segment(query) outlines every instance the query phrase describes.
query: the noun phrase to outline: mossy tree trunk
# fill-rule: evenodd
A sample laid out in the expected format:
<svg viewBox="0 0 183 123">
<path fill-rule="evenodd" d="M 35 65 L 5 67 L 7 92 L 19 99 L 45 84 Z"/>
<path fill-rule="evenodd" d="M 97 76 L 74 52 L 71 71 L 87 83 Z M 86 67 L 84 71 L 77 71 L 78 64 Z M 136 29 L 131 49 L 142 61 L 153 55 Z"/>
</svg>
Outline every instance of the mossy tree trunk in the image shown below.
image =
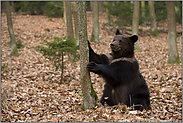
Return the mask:
<svg viewBox="0 0 183 123">
<path fill-rule="evenodd" d="M 10 8 L 9 1 L 6 1 L 4 2 L 6 10 L 7 20 L 8 29 L 10 37 L 11 45 L 11 56 L 18 56 L 18 52 L 16 44 L 16 41 L 13 29 L 12 21 Z"/>
<path fill-rule="evenodd" d="M 100 42 L 99 39 L 99 7 L 98 3 L 99 5 L 98 1 L 92 1 L 92 5 L 93 17 L 93 24 L 92 33 L 92 37 L 93 37 L 95 42 L 99 43 Z"/>
<path fill-rule="evenodd" d="M 79 36 L 80 58 L 80 82 L 82 87 L 83 99 L 83 105 L 85 110 L 88 109 L 89 109 L 95 106 L 96 100 L 95 95 L 93 93 L 93 88 L 91 83 L 90 74 L 88 70 L 87 69 L 87 65 L 89 62 L 89 51 L 87 39 L 87 28 L 86 11 L 86 1 L 79 1 L 78 3 L 77 1 L 78 9 L 78 22 L 79 32 Z"/>
<path fill-rule="evenodd" d="M 168 1 L 167 4 L 167 11 L 168 27 L 168 42 L 169 52 L 168 63 L 178 63 L 176 64 L 180 63 L 180 60 L 177 47 L 176 34 L 176 28 L 175 13 L 175 6 L 173 1 Z"/>
<path fill-rule="evenodd" d="M 154 1 L 148 1 L 150 10 L 150 14 L 152 18 L 151 27 L 151 34 L 156 36 L 160 35 L 159 34 L 157 30 L 157 25 L 155 13 L 154 6 Z"/>
<path fill-rule="evenodd" d="M 78 32 L 78 17 L 77 8 L 77 4 L 74 0 L 74 2 L 72 2 L 73 13 L 74 17 L 74 23 L 75 33 L 75 37 L 77 40 L 76 41 L 76 45 L 79 45 L 79 39 L 78 35 L 79 37 Z"/>
<path fill-rule="evenodd" d="M 66 16 L 66 8 L 65 1 L 63 1 L 64 11 L 64 23 L 67 23 Z"/>
<path fill-rule="evenodd" d="M 133 17 L 132 22 L 132 35 L 138 35 L 139 20 L 139 1 L 134 1 Z M 135 44 L 135 48 L 138 49 L 140 49 L 139 45 L 139 41 L 138 40 Z"/>
<path fill-rule="evenodd" d="M 72 17 L 71 4 L 69 1 L 65 1 L 66 10 L 66 14 L 67 28 L 67 36 L 69 36 L 74 37 L 73 28 Z"/>
</svg>

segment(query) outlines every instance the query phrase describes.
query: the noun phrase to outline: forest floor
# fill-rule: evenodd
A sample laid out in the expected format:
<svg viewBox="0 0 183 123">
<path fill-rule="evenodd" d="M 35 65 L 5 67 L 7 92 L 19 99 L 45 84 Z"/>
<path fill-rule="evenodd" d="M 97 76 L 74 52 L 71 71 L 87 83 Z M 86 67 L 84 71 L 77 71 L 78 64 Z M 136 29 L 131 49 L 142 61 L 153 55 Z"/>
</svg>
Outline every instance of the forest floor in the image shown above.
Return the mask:
<svg viewBox="0 0 183 123">
<path fill-rule="evenodd" d="M 99 76 L 92 73 L 91 76 L 93 86 L 99 98 L 96 108 L 84 111 L 82 109 L 82 102 L 80 80 L 80 62 L 71 63 L 69 62 L 65 64 L 67 68 L 64 72 L 64 80 L 62 84 L 59 84 L 61 73 L 60 71 L 55 71 L 51 62 L 47 59 L 39 52 L 35 50 L 36 46 L 44 44 L 44 40 L 53 41 L 53 37 L 62 37 L 66 36 L 66 25 L 63 21 L 63 18 L 53 18 L 51 19 L 45 16 L 37 15 L 25 15 L 12 13 L 13 26 L 16 40 L 21 40 L 25 47 L 20 49 L 19 50 L 19 57 L 10 57 L 10 41 L 5 13 L 1 13 L 1 121 L 4 122 L 61 122 L 137 122 L 182 122 L 182 63 L 178 64 L 168 64 L 168 45 L 167 22 L 160 23 L 158 27 L 161 31 L 159 36 L 153 36 L 149 34 L 150 26 L 140 27 L 142 31 L 139 35 L 139 40 L 140 50 L 135 50 L 135 54 L 140 66 L 140 70 L 146 81 L 150 91 L 150 96 L 151 109 L 147 111 L 131 111 L 124 106 L 117 106 L 116 108 L 107 106 L 103 106 L 99 103 L 104 87 L 104 80 Z M 103 53 L 105 54 L 110 52 L 109 44 L 112 42 L 117 26 L 113 26 L 110 30 L 105 26 L 106 20 L 105 14 L 100 15 L 100 33 L 99 38 L 101 43 L 99 44 L 91 42 L 91 47 L 99 54 Z M 91 12 L 87 12 L 87 17 L 88 39 L 90 39 L 92 30 L 92 16 Z M 177 40 L 178 52 L 181 59 L 182 57 L 182 33 L 178 35 Z M 182 32 L 182 25 L 178 24 L 176 25 L 177 32 Z"/>
</svg>

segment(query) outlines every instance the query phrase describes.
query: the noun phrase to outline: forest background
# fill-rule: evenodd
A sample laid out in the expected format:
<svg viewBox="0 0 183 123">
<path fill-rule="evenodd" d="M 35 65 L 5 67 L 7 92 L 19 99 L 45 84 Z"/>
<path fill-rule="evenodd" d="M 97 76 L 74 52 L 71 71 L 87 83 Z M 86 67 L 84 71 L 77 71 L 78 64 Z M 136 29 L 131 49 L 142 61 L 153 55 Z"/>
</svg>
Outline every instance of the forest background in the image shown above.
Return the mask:
<svg viewBox="0 0 183 123">
<path fill-rule="evenodd" d="M 140 70 L 147 82 L 151 95 L 151 110 L 140 112 L 134 111 L 130 111 L 124 106 L 118 108 L 103 106 L 98 103 L 96 107 L 83 111 L 82 103 L 82 95 L 80 81 L 80 61 L 74 62 L 68 61 L 68 56 L 64 56 L 65 67 L 63 76 L 61 71 L 56 71 L 52 61 L 36 49 L 37 46 L 45 46 L 44 40 L 53 42 L 55 37 L 63 38 L 69 34 L 66 22 L 66 14 L 64 18 L 64 2 L 17 2 L 10 2 L 11 8 L 13 27 L 16 39 L 16 44 L 18 48 L 18 56 L 11 56 L 10 40 L 7 23 L 5 9 L 2 1 L 1 6 L 1 122 L 20 121 L 29 122 L 50 121 L 54 122 L 61 121 L 79 122 L 84 121 L 95 121 L 99 122 L 104 121 L 117 122 L 134 121 L 138 122 L 142 121 L 157 122 L 165 121 L 182 122 L 182 67 L 181 63 L 173 64 L 168 64 L 168 40 L 167 1 L 159 2 L 154 2 L 154 6 L 157 28 L 156 34 L 151 32 L 153 18 L 150 11 L 149 2 L 140 2 L 138 36 L 139 34 L 139 50 L 135 50 L 135 55 L 140 65 Z M 90 44 L 97 53 L 110 53 L 109 45 L 112 41 L 117 27 L 126 35 L 132 35 L 132 22 L 133 18 L 134 2 L 97 2 L 99 10 L 99 38 L 98 42 L 93 36 L 93 21 L 92 2 L 87 2 L 87 24 L 88 40 L 97 41 Z M 175 2 L 176 40 L 179 57 L 182 58 L 182 1 Z M 91 79 L 93 87 L 99 97 L 98 102 L 102 94 L 104 82 L 100 76 L 91 73 Z M 72 12 L 74 16 L 74 3 L 70 2 Z M 77 39 L 77 34 L 72 35 Z M 62 84 L 59 80 L 63 77 Z M 73 28 L 73 34 L 77 28 Z M 74 17 L 73 24 L 74 26 Z"/>
</svg>

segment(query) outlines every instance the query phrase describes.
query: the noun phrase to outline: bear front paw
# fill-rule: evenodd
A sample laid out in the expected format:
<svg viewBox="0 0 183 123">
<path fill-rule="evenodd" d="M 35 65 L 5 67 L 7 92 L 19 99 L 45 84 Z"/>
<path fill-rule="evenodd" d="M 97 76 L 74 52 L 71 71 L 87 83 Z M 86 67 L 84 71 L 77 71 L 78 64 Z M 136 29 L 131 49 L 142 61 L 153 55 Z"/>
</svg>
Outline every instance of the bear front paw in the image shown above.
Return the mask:
<svg viewBox="0 0 183 123">
<path fill-rule="evenodd" d="M 98 64 L 92 61 L 88 63 L 87 67 L 88 71 L 95 72 L 93 73 L 98 72 L 99 68 L 98 69 Z"/>
</svg>

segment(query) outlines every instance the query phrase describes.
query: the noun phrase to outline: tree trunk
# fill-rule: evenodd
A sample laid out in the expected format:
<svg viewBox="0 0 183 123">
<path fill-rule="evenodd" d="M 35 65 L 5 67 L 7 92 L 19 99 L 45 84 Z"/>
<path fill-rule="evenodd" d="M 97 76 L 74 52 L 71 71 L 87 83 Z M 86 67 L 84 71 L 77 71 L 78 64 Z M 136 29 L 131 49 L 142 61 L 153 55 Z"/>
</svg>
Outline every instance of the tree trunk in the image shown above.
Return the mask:
<svg viewBox="0 0 183 123">
<path fill-rule="evenodd" d="M 107 20 L 108 29 L 110 29 L 110 15 L 109 10 L 110 9 L 106 8 Z M 110 2 L 108 1 L 104 3 L 106 4 L 105 5 L 109 7 L 110 6 Z"/>
<path fill-rule="evenodd" d="M 101 16 L 103 14 L 104 10 L 104 4 L 103 6 L 104 2 L 105 1 L 97 1 L 99 6 L 99 11 L 101 12 Z"/>
<path fill-rule="evenodd" d="M 134 1 L 133 17 L 132 24 L 132 35 L 138 35 L 139 20 L 139 1 Z M 138 49 L 140 49 L 139 45 L 139 41 L 138 40 L 135 44 L 135 48 Z"/>
<path fill-rule="evenodd" d="M 65 1 L 66 11 L 67 27 L 67 36 L 75 37 L 74 36 L 73 29 L 72 18 L 71 5 L 71 3 L 67 1 Z"/>
<path fill-rule="evenodd" d="M 6 13 L 5 3 L 4 2 L 6 1 L 1 1 L 1 13 L 5 12 Z"/>
<path fill-rule="evenodd" d="M 63 1 L 64 11 L 64 23 L 67 23 L 66 14 L 66 8 L 65 1 Z"/>
<path fill-rule="evenodd" d="M 180 63 L 180 60 L 177 47 L 176 36 L 176 28 L 175 13 L 175 7 L 174 2 L 170 1 L 168 1 L 167 4 L 167 11 L 168 27 L 168 42 L 169 52 L 168 63 Z"/>
<path fill-rule="evenodd" d="M 73 10 L 74 20 L 75 33 L 75 37 L 77 40 L 76 41 L 76 45 L 79 45 L 79 41 L 78 32 L 78 18 L 77 7 L 77 3 L 75 1 L 73 2 L 72 3 Z"/>
<path fill-rule="evenodd" d="M 90 8 L 92 11 L 92 6 L 93 2 L 91 0 L 90 2 Z"/>
<path fill-rule="evenodd" d="M 145 15 L 145 1 L 141 1 L 141 6 L 142 10 L 141 14 L 144 19 Z"/>
<path fill-rule="evenodd" d="M 80 49 L 80 80 L 82 88 L 83 98 L 83 105 L 85 110 L 94 107 L 96 102 L 96 98 L 93 92 L 94 91 L 92 86 L 89 72 L 86 67 L 89 62 L 89 51 L 87 39 L 87 28 L 86 11 L 86 1 L 79 1 L 78 3 L 77 1 L 78 9 L 78 21 L 79 33 L 79 37 L 80 45 L 79 43 Z"/>
<path fill-rule="evenodd" d="M 64 67 L 64 55 L 62 50 L 61 57 L 61 61 L 62 65 L 61 68 L 61 77 L 60 84 L 62 84 L 63 79 Z"/>
<path fill-rule="evenodd" d="M 151 27 L 151 34 L 154 35 L 158 36 L 159 34 L 157 30 L 157 26 L 155 13 L 154 6 L 154 1 L 148 1 L 149 3 L 150 10 L 150 14 L 152 18 Z"/>
<path fill-rule="evenodd" d="M 12 20 L 11 15 L 10 6 L 8 1 L 6 1 L 4 2 L 6 7 L 5 6 L 6 10 L 7 20 L 8 29 L 10 37 L 11 43 L 11 55 L 14 56 L 18 56 L 18 52 L 16 44 L 16 41 L 13 29 Z"/>
<path fill-rule="evenodd" d="M 99 39 L 99 10 L 98 1 L 93 1 L 92 4 L 93 18 L 93 24 L 92 33 L 92 37 L 94 37 L 95 42 L 99 43 L 100 42 Z"/>
</svg>

